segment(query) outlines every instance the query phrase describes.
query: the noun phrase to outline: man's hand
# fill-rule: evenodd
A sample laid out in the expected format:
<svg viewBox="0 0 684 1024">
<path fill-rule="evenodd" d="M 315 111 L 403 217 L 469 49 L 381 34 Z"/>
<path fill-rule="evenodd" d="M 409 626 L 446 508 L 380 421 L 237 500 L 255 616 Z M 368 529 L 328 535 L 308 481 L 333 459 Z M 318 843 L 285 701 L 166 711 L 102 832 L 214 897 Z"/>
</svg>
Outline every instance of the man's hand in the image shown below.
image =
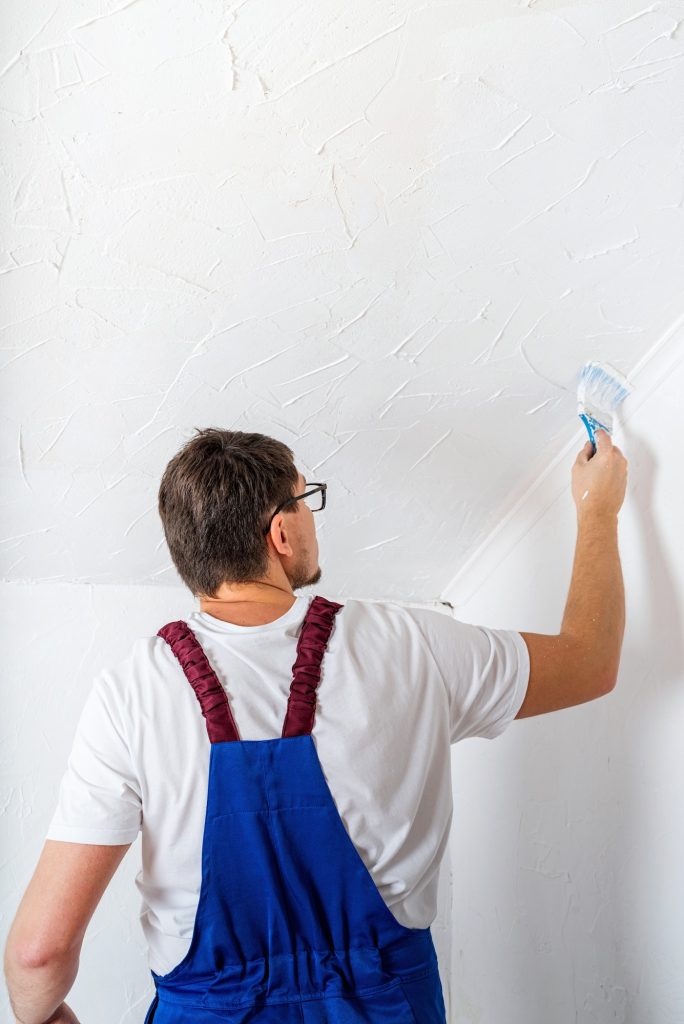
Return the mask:
<svg viewBox="0 0 684 1024">
<path fill-rule="evenodd" d="M 66 1003 L 62 1003 L 55 1012 L 44 1024 L 81 1024 L 72 1009 Z M 16 1017 L 15 1019 L 16 1024 L 23 1024 Z"/>
<path fill-rule="evenodd" d="M 73 1011 L 66 1003 L 63 1003 L 56 1013 L 46 1024 L 81 1024 Z"/>
<path fill-rule="evenodd" d="M 611 436 L 604 430 L 600 429 L 595 432 L 597 451 L 594 455 L 592 443 L 588 441 L 579 453 L 572 469 L 572 494 L 579 515 L 587 511 L 592 511 L 612 517 L 617 515 L 624 501 L 627 482 L 628 463 L 621 450 L 613 444 Z"/>
</svg>

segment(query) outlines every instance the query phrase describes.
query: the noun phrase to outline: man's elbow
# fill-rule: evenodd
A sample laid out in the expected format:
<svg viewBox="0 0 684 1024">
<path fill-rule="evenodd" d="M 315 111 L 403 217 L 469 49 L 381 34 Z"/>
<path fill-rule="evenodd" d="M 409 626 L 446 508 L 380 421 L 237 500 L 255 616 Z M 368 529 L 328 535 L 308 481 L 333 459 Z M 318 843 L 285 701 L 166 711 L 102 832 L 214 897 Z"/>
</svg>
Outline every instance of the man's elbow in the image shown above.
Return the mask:
<svg viewBox="0 0 684 1024">
<path fill-rule="evenodd" d="M 66 949 L 26 940 L 16 941 L 10 936 L 6 944 L 4 956 L 5 972 L 18 971 L 24 972 L 46 970 L 44 968 L 57 969 L 68 974 L 73 969 L 75 978 L 77 972 L 80 955 L 80 948 L 70 947 Z"/>
<path fill-rule="evenodd" d="M 40 947 L 27 946 L 7 951 L 6 962 L 11 961 L 15 967 L 22 971 L 38 970 L 53 966 L 64 959 L 63 955 L 55 951 L 50 951 Z"/>
<path fill-rule="evenodd" d="M 607 695 L 613 691 L 616 687 L 619 673 L 617 669 L 615 671 L 611 672 L 606 676 L 606 680 L 603 687 L 603 691 L 602 695 Z"/>
</svg>

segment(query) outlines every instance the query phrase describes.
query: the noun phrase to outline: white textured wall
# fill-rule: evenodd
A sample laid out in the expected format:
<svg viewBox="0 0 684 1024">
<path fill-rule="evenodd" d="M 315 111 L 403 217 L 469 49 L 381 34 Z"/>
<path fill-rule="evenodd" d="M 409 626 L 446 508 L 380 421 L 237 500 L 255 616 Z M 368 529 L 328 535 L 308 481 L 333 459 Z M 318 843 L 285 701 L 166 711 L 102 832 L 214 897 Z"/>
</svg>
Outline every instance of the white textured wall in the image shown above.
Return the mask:
<svg viewBox="0 0 684 1024">
<path fill-rule="evenodd" d="M 193 607 L 169 562 L 155 508 L 162 467 L 196 425 L 269 432 L 292 445 L 305 476 L 329 481 L 329 503 L 319 522 L 324 593 L 430 604 L 472 555 L 545 470 L 576 427 L 574 380 L 586 358 L 605 358 L 627 372 L 681 316 L 683 270 L 684 3 L 625 0 L 457 0 L 380 0 L 371 4 L 130 0 L 8 0 L 0 17 L 0 134 L 2 189 L 0 276 L 2 501 L 0 523 L 3 614 L 3 936 L 38 856 L 77 717 L 95 671 L 123 655 L 134 638 Z M 678 393 L 671 390 L 662 431 L 642 426 L 640 492 L 624 519 L 634 610 L 627 637 L 634 661 L 615 694 L 598 704 L 515 726 L 496 744 L 473 741 L 454 752 L 460 821 L 469 823 L 453 879 L 454 931 L 449 933 L 449 883 L 437 927 L 440 955 L 453 946 L 454 1024 L 670 1023 L 681 1009 L 681 939 L 664 910 L 677 891 L 676 759 L 671 756 L 680 660 L 675 478 Z M 149 997 L 133 883 L 138 854 L 133 847 L 88 932 L 73 1005 L 105 1024 L 138 1022 Z M 535 630 L 557 630 L 569 573 L 571 524 L 567 507 L 562 525 L 551 512 L 462 612 L 489 623 Z M 653 466 L 667 433 L 669 448 L 653 491 Z"/>
<path fill-rule="evenodd" d="M 634 405 L 641 404 L 617 431 L 616 442 L 629 460 L 628 487 L 618 532 L 626 599 L 626 624 L 617 689 L 598 701 L 515 722 L 498 741 L 469 740 L 453 747 L 454 813 L 451 848 L 452 893 L 451 1024 L 680 1024 L 684 1019 L 684 817 L 681 812 L 684 798 L 684 548 L 682 544 L 682 460 L 684 456 L 684 332 L 635 383 Z M 460 604 L 458 582 L 449 592 L 459 618 L 533 632 L 558 633 L 569 587 L 576 536 L 576 514 L 570 491 L 571 467 L 586 433 L 548 486 L 530 500 L 530 528 L 507 553 L 505 530 L 497 545 L 502 560 L 482 585 Z M 562 489 L 544 512 L 546 500 Z"/>
<path fill-rule="evenodd" d="M 0 108 L 4 250 L 0 264 L 0 326 L 3 354 L 2 441 L 6 461 L 1 577 L 26 581 L 175 583 L 154 509 L 159 471 L 193 426 L 215 425 L 273 433 L 295 446 L 306 476 L 330 482 L 325 520 L 336 537 L 327 582 L 336 592 L 432 602 L 463 561 L 556 453 L 575 418 L 575 377 L 586 358 L 606 358 L 626 373 L 680 313 L 683 264 L 684 3 L 635 0 L 439 0 L 380 0 L 351 6 L 338 0 L 256 0 L 171 3 L 167 0 L 8 0 L 0 19 Z"/>
</svg>

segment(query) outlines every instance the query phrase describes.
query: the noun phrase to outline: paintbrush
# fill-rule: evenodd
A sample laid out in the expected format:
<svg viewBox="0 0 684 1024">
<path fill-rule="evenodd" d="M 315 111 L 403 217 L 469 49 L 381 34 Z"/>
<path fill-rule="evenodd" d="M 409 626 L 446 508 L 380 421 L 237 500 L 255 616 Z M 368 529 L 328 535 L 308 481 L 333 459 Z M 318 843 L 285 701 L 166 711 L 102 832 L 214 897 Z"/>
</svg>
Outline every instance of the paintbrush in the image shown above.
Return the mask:
<svg viewBox="0 0 684 1024">
<path fill-rule="evenodd" d="M 600 428 L 612 436 L 615 410 L 633 390 L 633 386 L 622 373 L 606 363 L 592 361 L 585 364 L 580 373 L 577 389 L 578 413 L 586 428 L 595 451 L 596 451 L 595 431 Z"/>
</svg>

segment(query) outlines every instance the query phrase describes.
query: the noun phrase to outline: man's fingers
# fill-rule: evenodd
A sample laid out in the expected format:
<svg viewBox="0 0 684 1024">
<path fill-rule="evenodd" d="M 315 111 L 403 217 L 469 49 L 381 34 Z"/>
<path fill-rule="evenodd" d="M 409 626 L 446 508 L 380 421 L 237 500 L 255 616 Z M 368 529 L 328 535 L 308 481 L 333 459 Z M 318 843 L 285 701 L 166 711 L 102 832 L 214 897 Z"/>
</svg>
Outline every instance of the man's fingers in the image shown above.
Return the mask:
<svg viewBox="0 0 684 1024">
<path fill-rule="evenodd" d="M 576 459 L 576 463 L 582 463 L 586 462 L 593 453 L 593 446 L 591 441 L 587 441 L 582 450 L 578 454 Z"/>
</svg>

